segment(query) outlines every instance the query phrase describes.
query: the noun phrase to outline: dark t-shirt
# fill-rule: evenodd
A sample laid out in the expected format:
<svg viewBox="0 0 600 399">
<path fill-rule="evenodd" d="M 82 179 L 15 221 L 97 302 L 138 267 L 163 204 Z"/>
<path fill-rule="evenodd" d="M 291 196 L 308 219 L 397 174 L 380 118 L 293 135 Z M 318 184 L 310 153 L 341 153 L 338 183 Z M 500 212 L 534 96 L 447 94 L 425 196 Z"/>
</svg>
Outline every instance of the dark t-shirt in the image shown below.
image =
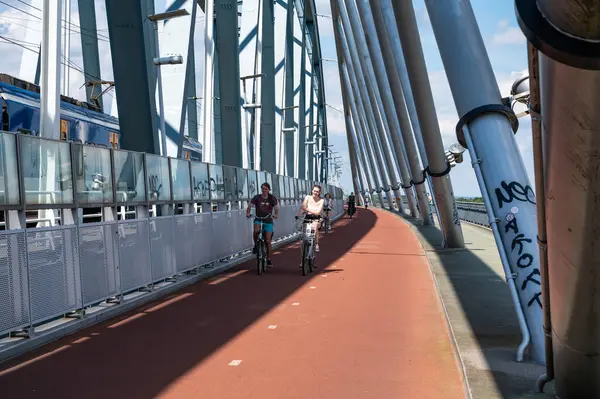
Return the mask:
<svg viewBox="0 0 600 399">
<path fill-rule="evenodd" d="M 354 204 L 355 202 L 355 196 L 350 195 L 348 198 L 348 202 L 351 204 Z"/>
<path fill-rule="evenodd" d="M 273 209 L 278 203 L 277 199 L 274 195 L 269 194 L 267 198 L 263 198 L 261 194 L 252 197 L 251 204 L 255 205 L 256 209 L 256 216 L 261 217 L 266 217 L 269 213 L 273 214 Z M 265 223 L 273 223 L 273 219 L 269 218 L 264 220 Z"/>
</svg>

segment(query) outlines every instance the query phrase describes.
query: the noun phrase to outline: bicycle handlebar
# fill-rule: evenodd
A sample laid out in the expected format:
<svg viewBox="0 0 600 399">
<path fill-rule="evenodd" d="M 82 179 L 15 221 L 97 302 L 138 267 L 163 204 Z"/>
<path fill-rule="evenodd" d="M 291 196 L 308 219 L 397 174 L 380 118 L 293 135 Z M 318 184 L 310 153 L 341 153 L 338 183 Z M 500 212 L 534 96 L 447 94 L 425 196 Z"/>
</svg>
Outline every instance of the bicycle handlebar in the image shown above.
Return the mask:
<svg viewBox="0 0 600 399">
<path fill-rule="evenodd" d="M 255 215 L 250 214 L 252 215 L 250 215 L 246 217 L 250 218 L 254 216 L 256 218 L 254 219 L 261 220 L 265 220 L 270 218 L 273 217 L 271 213 L 270 212 L 267 216 L 261 217 Z"/>
</svg>

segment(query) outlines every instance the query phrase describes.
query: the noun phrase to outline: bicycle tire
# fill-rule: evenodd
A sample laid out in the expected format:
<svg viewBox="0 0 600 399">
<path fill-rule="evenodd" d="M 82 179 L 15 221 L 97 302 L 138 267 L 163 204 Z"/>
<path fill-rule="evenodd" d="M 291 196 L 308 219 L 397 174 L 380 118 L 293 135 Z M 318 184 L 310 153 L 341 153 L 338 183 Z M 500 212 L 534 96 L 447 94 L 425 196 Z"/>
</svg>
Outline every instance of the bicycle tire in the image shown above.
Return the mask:
<svg viewBox="0 0 600 399">
<path fill-rule="evenodd" d="M 261 275 L 263 271 L 263 267 L 262 264 L 264 256 L 263 255 L 263 250 L 262 241 L 259 240 L 256 245 L 257 249 L 257 275 Z"/>
<path fill-rule="evenodd" d="M 267 271 L 267 261 L 268 253 L 266 243 L 264 240 L 262 243 L 262 255 L 263 253 L 262 260 L 262 265 L 263 273 L 266 273 Z"/>
<path fill-rule="evenodd" d="M 308 257 L 308 251 L 309 243 L 305 241 L 303 242 L 302 251 L 302 276 L 306 276 L 308 271 L 307 270 L 309 266 L 308 263 L 309 262 Z"/>
</svg>

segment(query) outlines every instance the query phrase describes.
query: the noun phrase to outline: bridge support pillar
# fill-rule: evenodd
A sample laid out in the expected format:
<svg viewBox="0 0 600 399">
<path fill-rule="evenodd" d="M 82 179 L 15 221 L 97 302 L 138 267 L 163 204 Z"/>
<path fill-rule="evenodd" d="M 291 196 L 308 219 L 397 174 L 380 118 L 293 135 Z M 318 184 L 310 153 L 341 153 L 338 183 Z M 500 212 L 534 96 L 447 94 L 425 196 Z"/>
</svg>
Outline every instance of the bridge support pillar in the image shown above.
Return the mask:
<svg viewBox="0 0 600 399">
<path fill-rule="evenodd" d="M 430 85 L 427 74 L 427 70 L 421 45 L 414 9 L 412 3 L 404 0 L 393 0 L 394 13 L 397 20 L 397 26 L 403 49 L 411 86 L 416 101 L 420 125 L 423 130 L 424 141 L 429 163 L 427 168 L 432 176 L 435 172 L 433 179 L 434 193 L 438 203 L 443 234 L 445 239 L 445 245 L 450 248 L 465 248 L 464 240 L 457 211 L 450 179 L 448 174 L 450 166 L 446 158 L 440 132 Z"/>
<path fill-rule="evenodd" d="M 348 67 L 348 71 L 352 82 L 352 87 L 357 88 L 358 93 L 355 96 L 362 105 L 363 110 L 366 114 L 366 120 L 369 127 L 364 129 L 364 134 L 365 146 L 369 148 L 369 139 L 372 139 L 372 160 L 376 159 L 385 160 L 385 167 L 387 167 L 387 175 L 383 164 L 379 165 L 380 174 L 382 186 L 375 189 L 378 193 L 381 206 L 384 207 L 382 190 L 388 192 L 391 186 L 390 181 L 397 181 L 389 153 L 383 145 L 378 146 L 377 137 L 370 137 L 369 132 L 376 132 L 380 139 L 385 137 L 384 127 L 379 114 L 374 93 L 373 87 L 367 84 L 367 80 L 365 76 L 369 77 L 367 70 L 361 62 L 354 36 L 352 31 L 359 28 L 358 23 L 351 24 L 346 7 L 340 0 L 337 0 L 336 6 L 340 16 L 334 25 L 340 32 L 339 36 L 344 50 L 344 61 Z M 393 210 L 393 202 L 388 194 L 388 203 Z M 354 33 L 358 36 L 358 31 Z M 365 100 L 366 104 L 361 100 Z M 374 165 L 371 166 L 375 170 Z"/>
<path fill-rule="evenodd" d="M 552 352 L 547 354 L 554 371 L 556 396 L 565 399 L 589 397 L 600 397 L 600 342 L 598 338 L 600 298 L 597 293 L 600 289 L 600 278 L 598 272 L 600 257 L 596 249 L 600 242 L 597 229 L 600 224 L 600 210 L 597 199 L 600 188 L 597 173 L 600 163 L 597 155 L 600 148 L 600 118 L 597 107 L 600 90 L 600 60 L 598 56 L 600 33 L 598 1 L 579 1 L 565 0 L 558 2 L 543 0 L 528 2 L 515 0 L 518 22 L 528 40 L 539 52 L 539 86 L 541 103 L 542 151 L 536 153 L 536 180 L 541 179 L 546 196 L 538 200 L 545 201 L 549 290 L 541 295 L 549 295 L 551 322 Z M 539 111 L 532 101 L 531 118 L 540 118 Z M 534 82 L 532 82 L 532 100 L 534 95 Z M 538 161 L 541 156 L 544 163 Z"/>
<path fill-rule="evenodd" d="M 386 118 L 382 121 L 384 128 L 379 130 L 382 134 L 380 138 L 384 153 L 390 157 L 394 154 L 403 187 L 404 185 L 410 213 L 413 217 L 418 218 L 420 214 L 412 188 L 406 158 L 405 144 L 402 135 L 395 105 L 398 100 L 393 98 L 389 81 L 387 77 L 388 73 L 383 62 L 372 15 L 368 6 L 364 1 L 357 1 L 358 11 L 351 5 L 347 3 L 351 22 L 355 21 L 353 31 L 361 53 L 363 54 L 364 66 L 368 74 L 368 79 L 371 83 L 375 99 L 380 106 L 381 114 Z M 397 187 L 394 191 L 396 199 L 401 203 L 401 196 L 399 192 L 400 181 L 396 180 L 392 187 Z M 362 23 L 364 34 L 361 34 L 358 14 Z M 384 145 L 385 141 L 389 143 L 389 147 Z"/>
<path fill-rule="evenodd" d="M 518 125 L 516 117 L 510 108 L 503 105 L 499 89 L 469 0 L 458 0 L 442 3 L 425 0 L 458 113 L 461 117 L 457 126 L 458 141 L 465 147 L 469 147 L 469 135 L 472 141 L 471 153 L 475 152 L 478 158 L 471 161 L 479 164 L 482 176 L 479 189 L 486 192 L 490 200 L 486 205 L 498 219 L 499 238 L 503 242 L 497 243 L 500 251 L 504 251 L 516 280 L 521 308 L 526 318 L 531 338 L 531 356 L 536 363 L 545 363 L 540 283 L 539 256 L 536 246 L 537 229 L 535 197 L 514 136 Z"/>
<path fill-rule="evenodd" d="M 93 80 L 101 80 L 101 74 L 99 58 L 98 41 L 97 36 L 86 32 L 97 32 L 96 15 L 95 13 L 94 0 L 78 0 L 78 6 L 81 35 L 82 52 L 85 76 L 84 79 L 86 84 Z M 97 102 L 101 109 L 103 109 L 103 99 L 99 96 L 102 91 L 101 85 L 86 86 L 86 94 L 88 103 L 92 103 L 91 98 L 97 96 Z"/>
<path fill-rule="evenodd" d="M 156 104 L 154 95 L 156 75 L 152 61 L 152 55 L 155 49 L 152 33 L 153 28 L 151 22 L 146 20 L 146 15 L 153 15 L 154 5 L 152 0 L 135 0 L 124 2 L 120 0 L 106 0 L 106 7 L 114 77 L 116 89 L 117 104 L 119 108 L 119 120 L 121 135 L 120 144 L 123 149 L 155 154 L 159 153 L 160 146 L 158 138 Z"/>
</svg>

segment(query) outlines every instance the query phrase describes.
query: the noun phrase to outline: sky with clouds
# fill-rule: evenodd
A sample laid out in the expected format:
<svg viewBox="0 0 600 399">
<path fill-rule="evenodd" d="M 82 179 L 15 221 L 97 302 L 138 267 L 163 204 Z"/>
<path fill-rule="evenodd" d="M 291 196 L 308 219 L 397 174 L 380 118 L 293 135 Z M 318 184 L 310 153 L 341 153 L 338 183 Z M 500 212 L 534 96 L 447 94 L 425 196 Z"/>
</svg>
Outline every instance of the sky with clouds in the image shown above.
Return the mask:
<svg viewBox="0 0 600 399">
<path fill-rule="evenodd" d="M 513 81 L 527 70 L 526 40 L 517 24 L 513 3 L 504 1 L 470 0 L 502 95 L 508 95 Z M 454 130 L 459 119 L 426 8 L 423 0 L 413 1 L 438 118 L 443 141 L 446 148 L 456 141 Z M 467 151 L 463 162 L 452 169 L 451 178 L 456 196 L 472 197 L 481 195 L 478 186 Z M 337 59 L 331 19 L 325 16 L 331 16 L 329 0 L 316 0 L 319 17 L 322 51 L 324 58 Z M 531 138 L 531 122 L 529 117 L 519 118 L 520 125 L 516 139 L 531 181 L 533 182 L 533 156 Z M 343 109 L 337 64 L 331 62 L 324 62 L 327 102 L 336 108 Z M 347 160 L 347 148 L 343 115 L 328 108 L 328 123 L 330 140 Z M 352 190 L 349 172 L 345 169 L 341 181 L 345 189 Z"/>
<path fill-rule="evenodd" d="M 526 42 L 516 22 L 513 2 L 471 0 L 472 6 L 492 64 L 502 95 L 508 95 L 513 80 L 527 69 Z M 343 114 L 338 111 L 343 109 L 338 71 L 329 0 L 316 0 L 320 33 L 326 90 L 328 127 L 332 149 L 339 152 L 344 163 L 340 182 L 346 191 L 352 191 L 347 144 Z M 0 3 L 0 53 L 3 59 L 0 71 L 19 77 L 22 52 L 32 53 L 39 49 L 36 44 L 27 40 L 27 30 L 41 30 L 41 12 L 26 4 L 31 1 L 5 0 L 12 8 Z M 446 147 L 455 142 L 454 130 L 458 117 L 427 12 L 423 0 L 414 0 L 414 5 L 443 140 Z M 78 27 L 72 25 L 71 42 L 71 57 L 72 67 L 70 81 L 70 96 L 80 99 L 85 99 L 83 75 L 74 69 L 82 69 L 81 45 Z M 454 168 L 451 173 L 455 194 L 459 196 L 479 196 L 479 189 L 467 153 L 465 153 L 465 161 Z M 530 177 L 533 182 L 533 160 L 531 140 L 531 123 L 529 117 L 520 118 L 520 126 L 516 139 Z M 197 54 L 197 83 L 198 93 L 202 93 L 203 50 L 203 32 L 204 16 L 200 12 L 196 20 L 197 24 L 195 46 Z M 109 40 L 100 39 L 99 44 L 102 78 L 106 80 L 112 80 Z M 104 1 L 96 1 L 97 27 L 100 35 L 107 37 L 108 33 Z M 77 1 L 72 1 L 72 22 L 78 26 Z M 114 92 L 104 99 L 106 110 L 110 112 Z M 157 0 L 157 12 L 164 10 Z"/>
</svg>

